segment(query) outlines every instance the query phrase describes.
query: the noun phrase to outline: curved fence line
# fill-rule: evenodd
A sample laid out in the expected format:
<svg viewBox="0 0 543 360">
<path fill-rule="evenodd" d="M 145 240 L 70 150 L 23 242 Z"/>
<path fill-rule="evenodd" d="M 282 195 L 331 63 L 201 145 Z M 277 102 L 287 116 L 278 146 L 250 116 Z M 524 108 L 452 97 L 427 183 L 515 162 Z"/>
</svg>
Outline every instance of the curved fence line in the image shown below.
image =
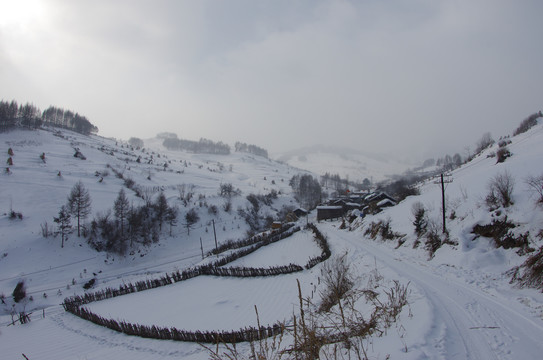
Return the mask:
<svg viewBox="0 0 543 360">
<path fill-rule="evenodd" d="M 304 267 L 294 264 L 265 268 L 230 267 L 226 268 L 220 267 L 249 254 L 264 246 L 288 237 L 301 229 L 297 226 L 291 226 L 283 231 L 275 233 L 251 247 L 231 254 L 210 264 L 168 274 L 156 279 L 149 279 L 121 285 L 117 289 L 110 288 L 82 295 L 75 295 L 65 299 L 62 305 L 67 312 L 94 323 L 122 333 L 148 338 L 205 343 L 215 343 L 219 342 L 232 343 L 251 341 L 279 335 L 285 329 L 279 324 L 257 328 L 251 327 L 234 331 L 199 331 L 193 332 L 171 328 L 133 324 L 127 322 L 104 318 L 81 306 L 90 303 L 168 285 L 197 277 L 202 275 L 238 277 L 251 277 L 274 276 L 293 273 L 303 271 Z M 322 254 L 309 260 L 305 267 L 309 269 L 329 258 L 331 254 L 327 241 L 314 224 L 307 224 L 315 236 L 315 240 L 322 250 Z"/>
<path fill-rule="evenodd" d="M 86 308 L 77 306 L 72 307 L 65 305 L 65 310 L 81 318 L 92 322 L 93 323 L 124 334 L 146 338 L 203 343 L 235 343 L 240 342 L 253 341 L 279 335 L 284 331 L 284 326 L 277 324 L 271 326 L 256 328 L 252 327 L 241 329 L 237 331 L 190 331 L 180 330 L 174 327 L 164 327 L 134 324 L 124 321 L 119 321 L 105 318 L 93 313 Z"/>
<path fill-rule="evenodd" d="M 276 241 L 275 238 L 295 226 L 293 223 L 286 223 L 281 229 L 277 229 L 273 230 L 268 234 L 261 234 L 255 235 L 247 239 L 234 241 L 235 240 L 229 240 L 223 243 L 215 249 L 210 250 L 207 254 L 209 256 L 213 255 L 217 255 L 226 251 L 229 250 L 237 249 L 260 243 L 264 246 L 268 244 Z"/>
</svg>

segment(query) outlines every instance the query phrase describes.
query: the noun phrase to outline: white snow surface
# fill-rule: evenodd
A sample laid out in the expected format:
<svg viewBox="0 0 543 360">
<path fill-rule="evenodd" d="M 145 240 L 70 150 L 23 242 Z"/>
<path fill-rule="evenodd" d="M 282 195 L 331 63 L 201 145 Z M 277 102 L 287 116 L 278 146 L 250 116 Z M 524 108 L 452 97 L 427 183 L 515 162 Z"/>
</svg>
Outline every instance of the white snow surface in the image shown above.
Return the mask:
<svg viewBox="0 0 543 360">
<path fill-rule="evenodd" d="M 0 294 L 4 294 L 7 305 L 0 307 L 0 355 L 4 359 L 60 359 L 208 359 L 210 354 L 198 344 L 145 339 L 120 334 L 65 313 L 60 305 L 65 296 L 83 293 L 82 284 L 96 276 L 99 288 L 156 277 L 206 261 L 201 258 L 200 237 L 206 252 L 214 247 L 213 230 L 211 220 L 215 220 L 218 241 L 244 238 L 247 227 L 236 213 L 237 206 L 246 206 L 245 197 L 248 193 L 265 194 L 274 189 L 281 193 L 272 206 L 262 211 L 272 213 L 284 204 L 299 206 L 293 199 L 288 181 L 298 170 L 283 164 L 245 154 L 234 153 L 227 156 L 199 155 L 155 149 L 154 164 L 136 163 L 137 155 L 150 160 L 150 155 L 131 149 L 112 139 L 81 136 L 64 130 L 61 138 L 49 131 L 15 131 L 0 134 L 0 152 L 6 159 L 9 146 L 14 152 L 11 174 L 0 174 Z M 385 279 L 381 286 L 385 288 L 395 279 L 409 286 L 409 306 L 404 308 L 397 323 L 382 336 L 365 341 L 369 359 L 540 359 L 543 349 L 543 293 L 534 289 L 518 289 L 505 272 L 526 260 L 527 255 L 518 255 L 515 249 L 496 248 L 489 239 L 475 238 L 471 232 L 474 224 L 488 224 L 493 217 L 484 204 L 489 179 L 507 169 L 515 178 L 514 205 L 501 211 L 519 225 L 514 233 L 530 232 L 531 247 L 538 249 L 543 243 L 536 235 L 543 227 L 543 213 L 524 181 L 528 175 L 543 175 L 543 127 L 539 125 L 527 133 L 514 137 L 509 148 L 514 155 L 501 165 L 486 156 L 498 148 L 492 148 L 451 174 L 453 181 L 446 187 L 449 236 L 459 245 L 443 245 L 430 260 L 422 245 L 415 249 L 411 209 L 415 202 L 423 203 L 435 223 L 441 224 L 441 187 L 430 180 L 420 187 L 421 195 L 411 197 L 377 215 L 355 220 L 347 230 L 339 230 L 340 222 L 321 222 L 316 225 L 327 237 L 335 256 L 346 253 L 358 276 L 357 286 L 366 286 L 371 272 L 377 270 Z M 227 330 L 256 325 L 255 305 L 262 324 L 270 324 L 284 320 L 289 323 L 298 310 L 297 279 L 301 285 L 303 296 L 318 301 L 321 264 L 300 273 L 267 278 L 239 279 L 201 276 L 181 283 L 90 304 L 92 311 L 112 318 L 190 330 Z M 177 184 L 195 184 L 195 197 L 189 205 L 198 209 L 201 219 L 189 235 L 181 223 L 174 229 L 172 238 L 165 234 L 159 243 L 123 256 L 99 254 L 73 233 L 62 250 L 59 237 L 42 238 L 41 226 L 46 220 L 50 226 L 74 183 L 80 179 L 89 190 L 93 203 L 93 214 L 109 210 L 123 182 L 110 171 L 101 183 L 94 173 L 106 171 L 106 164 L 122 171 L 140 185 L 162 187 L 170 203 L 180 206 L 180 217 L 189 209 L 177 199 Z M 292 237 L 264 247 L 230 265 L 264 267 L 294 263 L 301 265 L 320 252 L 308 231 L 302 230 Z M 32 312 L 30 324 L 11 326 L 11 294 L 17 282 L 24 279 L 33 301 L 25 300 L 26 311 Z M 394 231 L 405 235 L 403 245 L 364 237 L 365 226 L 380 219 L 390 220 Z M 232 183 L 243 195 L 235 199 L 232 213 L 209 214 L 202 201 L 222 207 L 223 201 L 217 194 L 220 183 Z M 73 158 L 73 147 L 79 147 L 88 160 Z M 10 209 L 23 213 L 23 220 L 8 219 Z M 239 351 L 248 353 L 248 344 L 238 344 Z M 142 201 L 127 190 L 132 202 Z M 46 153 L 46 164 L 38 158 L 42 151 Z M 166 172 L 162 170 L 164 161 L 170 161 Z M 316 221 L 313 212 L 308 221 Z"/>
</svg>

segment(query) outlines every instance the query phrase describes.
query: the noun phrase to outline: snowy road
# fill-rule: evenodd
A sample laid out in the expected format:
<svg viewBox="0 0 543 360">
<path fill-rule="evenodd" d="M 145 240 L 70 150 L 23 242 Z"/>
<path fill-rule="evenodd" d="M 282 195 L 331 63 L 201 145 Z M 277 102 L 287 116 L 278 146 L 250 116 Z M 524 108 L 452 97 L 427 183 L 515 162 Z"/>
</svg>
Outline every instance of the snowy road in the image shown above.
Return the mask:
<svg viewBox="0 0 543 360">
<path fill-rule="evenodd" d="M 340 241 L 344 241 L 347 248 L 358 249 L 362 246 L 364 254 L 375 258 L 381 267 L 390 269 L 411 283 L 426 298 L 431 310 L 431 327 L 424 336 L 408 345 L 408 349 L 415 350 L 421 354 L 416 358 L 427 359 L 471 359 L 475 360 L 506 359 L 539 359 L 543 353 L 543 321 L 531 314 L 518 302 L 512 302 L 507 299 L 486 292 L 473 285 L 478 282 L 451 276 L 444 276 L 432 264 L 411 259 L 398 259 L 399 253 L 368 240 L 361 240 L 359 233 L 340 232 L 325 226 L 320 227 L 326 229 L 330 237 L 338 236 Z M 415 319 L 422 314 L 414 314 Z"/>
</svg>

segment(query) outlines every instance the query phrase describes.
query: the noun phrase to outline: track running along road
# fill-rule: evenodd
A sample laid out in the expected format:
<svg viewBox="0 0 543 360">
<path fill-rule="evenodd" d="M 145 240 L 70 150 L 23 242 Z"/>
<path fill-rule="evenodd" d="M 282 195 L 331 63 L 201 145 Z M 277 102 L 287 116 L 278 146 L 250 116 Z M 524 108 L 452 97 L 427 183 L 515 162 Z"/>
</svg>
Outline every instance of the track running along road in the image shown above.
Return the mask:
<svg viewBox="0 0 543 360">
<path fill-rule="evenodd" d="M 519 303 L 512 303 L 504 298 L 484 292 L 465 279 L 440 276 L 431 263 L 397 258 L 392 250 L 368 240 L 360 240 L 360 233 L 340 231 L 330 225 L 321 225 L 320 227 L 328 235 L 329 239 L 342 245 L 347 249 L 362 249 L 364 256 L 375 258 L 379 267 L 385 267 L 397 273 L 399 279 L 405 279 L 411 282 L 411 286 L 415 286 L 426 299 L 430 307 L 431 325 L 423 339 L 418 339 L 415 343 L 407 344 L 409 349 L 419 351 L 421 359 L 469 359 L 473 360 L 518 359 L 538 359 L 543 357 L 543 321 L 531 314 Z"/>
</svg>

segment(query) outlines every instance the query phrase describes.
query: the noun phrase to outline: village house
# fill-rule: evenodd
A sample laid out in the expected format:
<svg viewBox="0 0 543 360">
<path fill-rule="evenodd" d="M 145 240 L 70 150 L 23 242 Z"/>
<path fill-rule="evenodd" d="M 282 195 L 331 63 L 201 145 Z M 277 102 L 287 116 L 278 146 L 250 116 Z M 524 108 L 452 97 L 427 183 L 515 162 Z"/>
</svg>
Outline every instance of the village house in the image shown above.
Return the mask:
<svg viewBox="0 0 543 360">
<path fill-rule="evenodd" d="M 348 211 L 355 210 L 359 210 L 361 215 L 378 213 L 384 208 L 396 205 L 397 201 L 386 193 L 382 192 L 375 192 L 373 193 L 358 193 L 347 197 L 332 199 L 325 204 L 317 207 L 317 221 L 340 218 L 345 215 Z"/>
</svg>

